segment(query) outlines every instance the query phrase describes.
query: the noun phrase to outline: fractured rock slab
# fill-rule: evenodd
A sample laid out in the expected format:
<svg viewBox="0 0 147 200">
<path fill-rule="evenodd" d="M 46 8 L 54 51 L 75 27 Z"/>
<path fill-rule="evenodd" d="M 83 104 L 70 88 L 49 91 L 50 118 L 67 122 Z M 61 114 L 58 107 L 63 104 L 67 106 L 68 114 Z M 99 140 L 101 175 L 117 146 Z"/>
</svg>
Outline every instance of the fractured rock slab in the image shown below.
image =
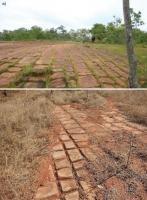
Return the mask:
<svg viewBox="0 0 147 200">
<path fill-rule="evenodd" d="M 53 151 L 53 156 L 54 160 L 57 160 L 66 158 L 66 155 L 64 151 L 55 151 L 54 153 Z"/>
<path fill-rule="evenodd" d="M 64 180 L 60 181 L 61 187 L 63 192 L 67 192 L 71 191 L 78 188 L 77 187 L 75 180 L 71 179 L 73 180 Z"/>
<path fill-rule="evenodd" d="M 55 163 L 56 169 L 58 169 L 70 167 L 70 164 L 68 160 L 66 159 L 62 159 L 64 160 L 56 160 Z"/>
<path fill-rule="evenodd" d="M 73 178 L 72 170 L 69 168 L 64 168 L 57 171 L 57 173 L 59 178 Z"/>
<path fill-rule="evenodd" d="M 70 158 L 72 162 L 75 162 L 83 159 L 83 157 L 79 151 L 80 150 L 75 149 L 73 150 L 68 150 L 68 153 Z"/>
<path fill-rule="evenodd" d="M 67 150 L 68 149 L 72 149 L 76 147 L 74 143 L 71 141 L 66 141 L 68 142 L 64 142 L 64 144 Z"/>
<path fill-rule="evenodd" d="M 62 144 L 58 144 L 54 146 L 53 149 L 55 151 L 63 151 L 64 150 Z"/>
<path fill-rule="evenodd" d="M 76 128 L 74 129 L 70 129 L 69 128 L 68 133 L 73 134 L 84 134 L 86 132 L 82 129 L 80 128 Z"/>
<path fill-rule="evenodd" d="M 70 136 L 77 142 L 81 142 L 88 141 L 88 136 L 85 134 L 74 134 Z"/>
<path fill-rule="evenodd" d="M 60 139 L 63 141 L 69 141 L 70 139 L 68 135 L 60 135 Z"/>
<path fill-rule="evenodd" d="M 75 169 L 79 169 L 83 168 L 85 161 L 83 160 L 81 161 L 80 161 L 73 163 L 73 165 Z"/>
<path fill-rule="evenodd" d="M 69 194 L 65 195 L 65 200 L 79 200 L 79 193 L 80 192 L 77 191 L 73 192 Z"/>
<path fill-rule="evenodd" d="M 54 182 L 50 182 L 48 186 L 44 187 L 40 187 L 37 192 L 35 199 L 37 200 L 46 199 L 44 198 L 58 197 L 59 195 L 56 183 Z"/>
</svg>

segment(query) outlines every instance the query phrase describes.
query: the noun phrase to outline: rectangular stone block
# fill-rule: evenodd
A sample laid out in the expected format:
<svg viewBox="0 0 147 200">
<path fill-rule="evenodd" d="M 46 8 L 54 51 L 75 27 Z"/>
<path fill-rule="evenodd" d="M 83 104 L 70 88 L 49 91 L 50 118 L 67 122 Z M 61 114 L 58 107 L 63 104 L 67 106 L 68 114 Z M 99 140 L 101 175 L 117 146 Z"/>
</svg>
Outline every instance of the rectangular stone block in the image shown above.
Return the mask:
<svg viewBox="0 0 147 200">
<path fill-rule="evenodd" d="M 66 155 L 64 151 L 55 151 L 54 153 L 53 151 L 53 155 L 52 153 L 54 160 L 65 159 L 66 157 Z"/>
<path fill-rule="evenodd" d="M 77 189 L 77 186 L 75 180 L 71 179 L 73 180 L 64 180 L 60 181 L 61 187 L 63 192 L 67 192 Z"/>
<path fill-rule="evenodd" d="M 68 153 L 70 158 L 72 162 L 75 162 L 83 159 L 83 157 L 79 151 L 80 150 L 75 149 L 73 150 L 68 150 Z"/>
<path fill-rule="evenodd" d="M 64 149 L 62 145 L 63 144 L 58 144 L 54 146 L 53 149 L 55 151 L 63 151 Z"/>
<path fill-rule="evenodd" d="M 84 134 L 74 134 L 70 136 L 77 142 L 81 142 L 88 141 L 88 135 Z"/>
<path fill-rule="evenodd" d="M 69 194 L 65 195 L 65 200 L 79 200 L 79 193 L 80 192 L 77 191 L 73 192 Z"/>
<path fill-rule="evenodd" d="M 68 135 L 60 135 L 60 139 L 63 141 L 69 141 L 70 139 Z"/>
<path fill-rule="evenodd" d="M 67 150 L 68 149 L 72 149 L 76 147 L 74 143 L 71 141 L 66 141 L 68 142 L 64 142 L 64 144 Z"/>
<path fill-rule="evenodd" d="M 73 176 L 71 168 L 65 168 L 57 170 L 57 172 L 59 179 L 66 178 L 73 178 Z"/>
<path fill-rule="evenodd" d="M 73 129 L 68 129 L 68 133 L 73 134 L 84 134 L 86 132 L 82 129 L 80 128 L 77 128 Z"/>
<path fill-rule="evenodd" d="M 56 160 L 55 163 L 56 169 L 62 169 L 60 168 L 70 167 L 70 164 L 68 160 L 66 159 L 62 159 L 64 160 Z"/>
</svg>

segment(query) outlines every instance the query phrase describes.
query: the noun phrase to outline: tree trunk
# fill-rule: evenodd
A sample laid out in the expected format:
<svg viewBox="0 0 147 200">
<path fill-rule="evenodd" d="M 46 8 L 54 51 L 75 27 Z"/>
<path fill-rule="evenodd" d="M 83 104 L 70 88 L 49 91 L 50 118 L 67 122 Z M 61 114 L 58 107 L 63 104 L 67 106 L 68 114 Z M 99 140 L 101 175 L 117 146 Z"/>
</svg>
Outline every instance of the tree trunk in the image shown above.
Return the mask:
<svg viewBox="0 0 147 200">
<path fill-rule="evenodd" d="M 130 1 L 128 0 L 123 0 L 123 4 L 124 18 L 125 22 L 126 36 L 126 40 L 127 50 L 129 66 L 129 87 L 132 88 L 138 88 L 139 86 L 137 78 L 137 72 L 136 74 L 137 66 L 137 62 L 134 51 L 132 35 L 132 26 L 130 12 Z"/>
</svg>

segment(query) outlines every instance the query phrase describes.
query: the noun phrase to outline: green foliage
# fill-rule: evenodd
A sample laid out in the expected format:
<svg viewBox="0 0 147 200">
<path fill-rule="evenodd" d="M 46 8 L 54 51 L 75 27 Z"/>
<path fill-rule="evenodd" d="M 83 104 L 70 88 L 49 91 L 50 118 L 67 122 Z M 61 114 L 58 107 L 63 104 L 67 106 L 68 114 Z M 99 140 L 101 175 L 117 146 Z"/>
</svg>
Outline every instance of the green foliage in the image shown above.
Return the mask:
<svg viewBox="0 0 147 200">
<path fill-rule="evenodd" d="M 141 18 L 142 18 L 142 13 L 140 11 L 136 13 L 137 12 L 133 12 L 135 11 L 131 8 L 130 7 L 130 11 L 132 23 L 132 27 L 135 28 L 139 27 L 140 26 L 144 25 L 144 23 Z"/>
<path fill-rule="evenodd" d="M 124 42 L 124 24 L 123 26 L 122 21 L 120 18 L 116 18 L 114 15 L 114 21 L 107 24 L 106 26 L 102 24 L 95 24 L 91 30 L 92 35 L 94 35 L 98 41 L 105 43 L 120 43 L 120 44 Z"/>
<path fill-rule="evenodd" d="M 147 44 L 147 32 L 143 31 L 142 31 L 139 29 L 133 29 L 133 34 L 135 43 L 140 44 Z"/>
<path fill-rule="evenodd" d="M 61 26 L 56 29 L 53 28 L 44 30 L 40 27 L 36 26 L 32 26 L 30 30 L 24 29 L 26 28 L 22 28 L 12 31 L 5 30 L 2 32 L 0 32 L 0 40 L 8 41 L 25 40 L 70 40 L 71 38 L 70 34 L 65 30 L 64 26 Z"/>
<path fill-rule="evenodd" d="M 77 31 L 77 35 L 76 35 L 79 41 L 81 40 L 84 41 L 88 41 L 90 37 L 90 31 L 87 29 L 78 29 Z"/>
<path fill-rule="evenodd" d="M 66 88 L 71 88 L 72 86 L 71 82 L 70 84 L 71 78 L 67 72 L 64 66 L 62 69 L 64 74 L 64 78 L 63 79 L 66 85 Z"/>
<path fill-rule="evenodd" d="M 30 34 L 31 39 L 39 40 L 40 39 L 44 39 L 44 34 L 42 28 L 41 28 L 37 26 L 33 26 L 29 32 Z"/>
<path fill-rule="evenodd" d="M 96 38 L 96 39 L 101 41 L 102 40 L 106 37 L 106 29 L 105 25 L 101 24 L 95 24 L 91 30 L 92 36 L 93 34 Z"/>
</svg>

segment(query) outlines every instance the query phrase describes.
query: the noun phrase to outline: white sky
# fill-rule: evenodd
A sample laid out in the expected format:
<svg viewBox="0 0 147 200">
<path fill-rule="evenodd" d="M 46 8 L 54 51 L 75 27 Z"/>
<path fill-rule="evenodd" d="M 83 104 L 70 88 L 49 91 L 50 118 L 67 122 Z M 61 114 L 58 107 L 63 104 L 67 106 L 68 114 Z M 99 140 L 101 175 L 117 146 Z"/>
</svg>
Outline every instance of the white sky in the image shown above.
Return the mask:
<svg viewBox="0 0 147 200">
<path fill-rule="evenodd" d="M 46 28 L 57 27 L 62 24 L 68 29 L 73 28 L 73 29 L 82 28 L 87 28 L 92 27 L 93 24 L 98 23 L 106 23 L 111 21 L 114 15 L 123 18 L 122 5 L 122 0 L 0 0 L 0 31 L 5 30 L 3 29 L 11 30 L 22 27 L 29 28 L 34 25 L 38 25 L 45 29 Z M 142 14 L 144 22 L 147 22 L 147 0 L 131 0 L 131 7 L 133 7 L 135 11 L 142 11 Z M 7 1 L 7 7 L 1 5 L 3 1 Z M 147 24 L 141 28 L 147 31 Z"/>
</svg>

